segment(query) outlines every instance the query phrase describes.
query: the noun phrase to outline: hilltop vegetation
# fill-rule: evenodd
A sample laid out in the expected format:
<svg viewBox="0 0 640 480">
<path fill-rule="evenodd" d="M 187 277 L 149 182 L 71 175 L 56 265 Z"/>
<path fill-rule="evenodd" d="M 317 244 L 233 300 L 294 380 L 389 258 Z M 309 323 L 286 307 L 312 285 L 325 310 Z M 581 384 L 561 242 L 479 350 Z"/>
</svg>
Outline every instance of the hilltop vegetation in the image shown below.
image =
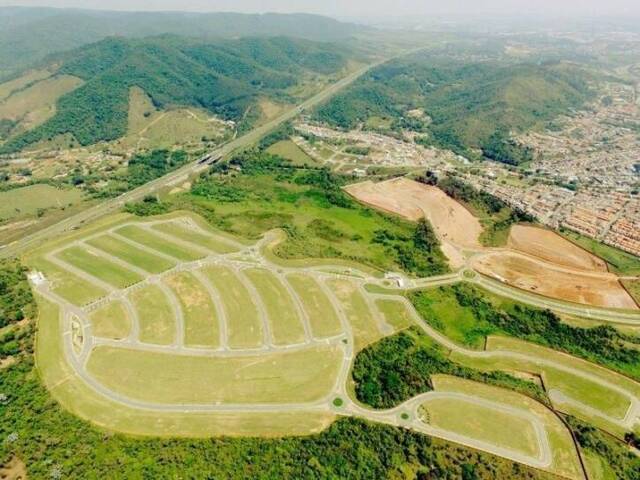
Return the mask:
<svg viewBox="0 0 640 480">
<path fill-rule="evenodd" d="M 139 87 L 150 97 L 155 107 L 190 106 L 199 107 L 224 118 L 240 122 L 241 129 L 250 125 L 252 118 L 247 112 L 260 96 L 277 99 L 286 99 L 286 89 L 295 85 L 306 76 L 333 74 L 346 66 L 346 55 L 334 45 L 280 37 L 268 38 L 249 38 L 210 42 L 166 35 L 142 40 L 111 38 L 83 47 L 58 58 L 62 64 L 56 74 L 81 78 L 85 84 L 59 98 L 54 116 L 36 128 L 12 138 L 0 150 L 6 153 L 20 150 L 28 145 L 60 135 L 70 134 L 82 145 L 114 140 L 126 134 L 130 88 Z"/>
<path fill-rule="evenodd" d="M 134 38 L 165 34 L 171 34 L 205 38 L 210 40 L 251 36 L 288 36 L 319 41 L 329 41 L 342 40 L 363 29 L 352 24 L 344 23 L 323 16 L 302 14 L 261 14 L 154 12 L 126 12 L 83 10 L 78 9 L 68 10 L 48 8 L 27 8 L 5 7 L 0 9 L 0 77 L 8 75 L 42 60 L 48 55 L 70 50 L 114 35 Z"/>
<path fill-rule="evenodd" d="M 449 149 L 472 158 L 478 158 L 480 154 L 504 163 L 517 164 L 531 160 L 532 152 L 516 144 L 511 137 L 511 132 L 520 132 L 546 123 L 555 117 L 583 104 L 589 96 L 585 75 L 579 68 L 562 63 L 532 64 L 507 64 L 495 61 L 478 63 L 444 60 L 435 56 L 417 54 L 388 62 L 371 71 L 343 93 L 336 96 L 317 110 L 316 119 L 350 130 L 361 124 L 371 125 L 371 119 L 389 119 L 392 130 L 409 129 L 424 133 L 416 140 L 422 143 Z"/>
</svg>

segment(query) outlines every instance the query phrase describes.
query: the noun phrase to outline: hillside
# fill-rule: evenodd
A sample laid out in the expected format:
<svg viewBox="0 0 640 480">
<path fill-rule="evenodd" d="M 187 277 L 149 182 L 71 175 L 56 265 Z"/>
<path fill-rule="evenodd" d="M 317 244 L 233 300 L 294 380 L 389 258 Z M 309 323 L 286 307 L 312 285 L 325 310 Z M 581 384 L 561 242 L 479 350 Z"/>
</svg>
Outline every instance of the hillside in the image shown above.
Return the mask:
<svg viewBox="0 0 640 480">
<path fill-rule="evenodd" d="M 333 41 L 345 39 L 362 28 L 321 16 L 304 14 L 261 14 L 158 12 L 122 12 L 69 9 L 0 7 L 0 77 L 4 77 L 43 59 L 48 55 L 69 50 L 104 39 L 109 36 L 144 37 L 165 34 L 185 35 L 206 38 L 210 40 L 251 36 L 288 36 L 319 41 Z"/>
<path fill-rule="evenodd" d="M 439 146 L 473 157 L 481 150 L 484 155 L 508 163 L 519 163 L 527 160 L 528 153 L 510 142 L 510 133 L 523 131 L 545 123 L 570 109 L 582 105 L 589 96 L 585 75 L 579 68 L 564 63 L 532 64 L 504 64 L 497 62 L 471 63 L 444 61 L 420 55 L 389 62 L 372 71 L 349 89 L 319 108 L 316 114 L 317 119 L 347 129 L 353 128 L 360 124 L 377 128 L 383 124 L 394 130 L 405 128 L 425 132 L 422 142 Z"/>
<path fill-rule="evenodd" d="M 55 107 L 55 113 L 31 130 L 15 135 L 8 135 L 9 139 L 1 149 L 4 153 L 18 151 L 31 144 L 65 134 L 71 134 L 82 146 L 116 139 L 126 134 L 130 91 L 131 87 L 139 87 L 148 95 L 156 108 L 163 109 L 178 106 L 191 106 L 201 108 L 224 119 L 240 122 L 240 128 L 248 126 L 253 118 L 245 113 L 260 98 L 287 100 L 286 89 L 297 85 L 306 78 L 336 73 L 346 66 L 347 56 L 337 45 L 283 37 L 249 38 L 211 42 L 167 35 L 143 39 L 109 38 L 51 59 L 53 64 L 60 64 L 54 78 L 77 78 L 82 85 L 58 98 Z"/>
</svg>

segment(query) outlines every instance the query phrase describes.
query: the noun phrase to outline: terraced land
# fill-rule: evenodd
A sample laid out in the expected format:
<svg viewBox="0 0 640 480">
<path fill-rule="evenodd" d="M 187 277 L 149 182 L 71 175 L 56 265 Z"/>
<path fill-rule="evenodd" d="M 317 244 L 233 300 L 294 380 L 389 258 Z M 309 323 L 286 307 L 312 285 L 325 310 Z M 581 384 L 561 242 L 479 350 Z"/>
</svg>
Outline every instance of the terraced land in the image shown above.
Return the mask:
<svg viewBox="0 0 640 480">
<path fill-rule="evenodd" d="M 179 213 L 141 220 L 126 216 L 74 233 L 35 252 L 26 262 L 45 277 L 31 279 L 41 310 L 36 357 L 45 383 L 65 408 L 106 428 L 129 433 L 149 435 L 297 435 L 314 432 L 327 426 L 338 415 L 353 415 L 388 424 L 399 425 L 499 455 L 568 478 L 582 479 L 577 453 L 568 431 L 548 407 L 522 394 L 452 377 L 435 376 L 433 390 L 419 395 L 390 410 L 374 410 L 353 400 L 350 371 L 355 355 L 370 344 L 415 324 L 449 352 L 448 359 L 477 369 L 536 374 L 544 380 L 553 406 L 591 421 L 616 435 L 637 427 L 640 410 L 640 384 L 577 358 L 506 338 L 491 336 L 484 347 L 460 338 L 451 339 L 427 325 L 400 290 L 389 288 L 389 281 L 362 270 L 324 263 L 274 262 L 268 250 L 278 236 L 270 232 L 254 246 L 207 228 L 202 220 Z M 451 275 L 414 281 L 423 288 L 459 281 L 464 277 Z"/>
</svg>

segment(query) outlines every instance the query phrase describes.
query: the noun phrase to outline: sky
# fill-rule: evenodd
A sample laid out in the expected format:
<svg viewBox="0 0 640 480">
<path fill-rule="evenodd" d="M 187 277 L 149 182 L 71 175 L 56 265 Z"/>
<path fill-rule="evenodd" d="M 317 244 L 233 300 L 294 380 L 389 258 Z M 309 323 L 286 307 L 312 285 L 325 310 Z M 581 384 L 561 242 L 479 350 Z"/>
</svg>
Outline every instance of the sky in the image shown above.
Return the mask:
<svg viewBox="0 0 640 480">
<path fill-rule="evenodd" d="M 171 10 L 194 11 L 235 11 L 248 13 L 263 12 L 303 12 L 323 14 L 338 17 L 354 17 L 438 15 L 496 14 L 525 16 L 530 15 L 561 16 L 640 16 L 640 0 L 0 0 L 0 6 L 18 5 L 27 6 L 73 7 L 112 10 Z"/>
</svg>

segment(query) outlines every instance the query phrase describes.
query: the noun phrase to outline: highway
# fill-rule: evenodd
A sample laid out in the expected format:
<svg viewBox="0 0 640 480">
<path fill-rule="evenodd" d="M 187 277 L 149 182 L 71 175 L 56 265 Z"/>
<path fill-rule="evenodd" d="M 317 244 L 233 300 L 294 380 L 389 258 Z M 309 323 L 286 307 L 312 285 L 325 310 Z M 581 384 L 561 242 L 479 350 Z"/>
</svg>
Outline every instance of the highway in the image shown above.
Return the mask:
<svg viewBox="0 0 640 480">
<path fill-rule="evenodd" d="M 99 204 L 88 208 L 76 214 L 26 236 L 8 245 L 0 251 L 0 258 L 7 258 L 19 255 L 27 249 L 36 247 L 42 242 L 78 227 L 88 221 L 93 221 L 103 216 L 121 209 L 125 203 L 139 200 L 166 187 L 180 183 L 190 176 L 204 171 L 210 166 L 200 161 L 209 156 L 215 157 L 227 155 L 236 150 L 253 144 L 282 124 L 294 118 L 304 111 L 312 108 L 325 101 L 372 69 L 388 60 L 384 59 L 365 66 L 332 84 L 325 89 L 279 116 L 241 136 L 208 153 L 204 156 L 184 166 L 135 189 L 123 194 L 116 198 L 106 200 Z"/>
</svg>

